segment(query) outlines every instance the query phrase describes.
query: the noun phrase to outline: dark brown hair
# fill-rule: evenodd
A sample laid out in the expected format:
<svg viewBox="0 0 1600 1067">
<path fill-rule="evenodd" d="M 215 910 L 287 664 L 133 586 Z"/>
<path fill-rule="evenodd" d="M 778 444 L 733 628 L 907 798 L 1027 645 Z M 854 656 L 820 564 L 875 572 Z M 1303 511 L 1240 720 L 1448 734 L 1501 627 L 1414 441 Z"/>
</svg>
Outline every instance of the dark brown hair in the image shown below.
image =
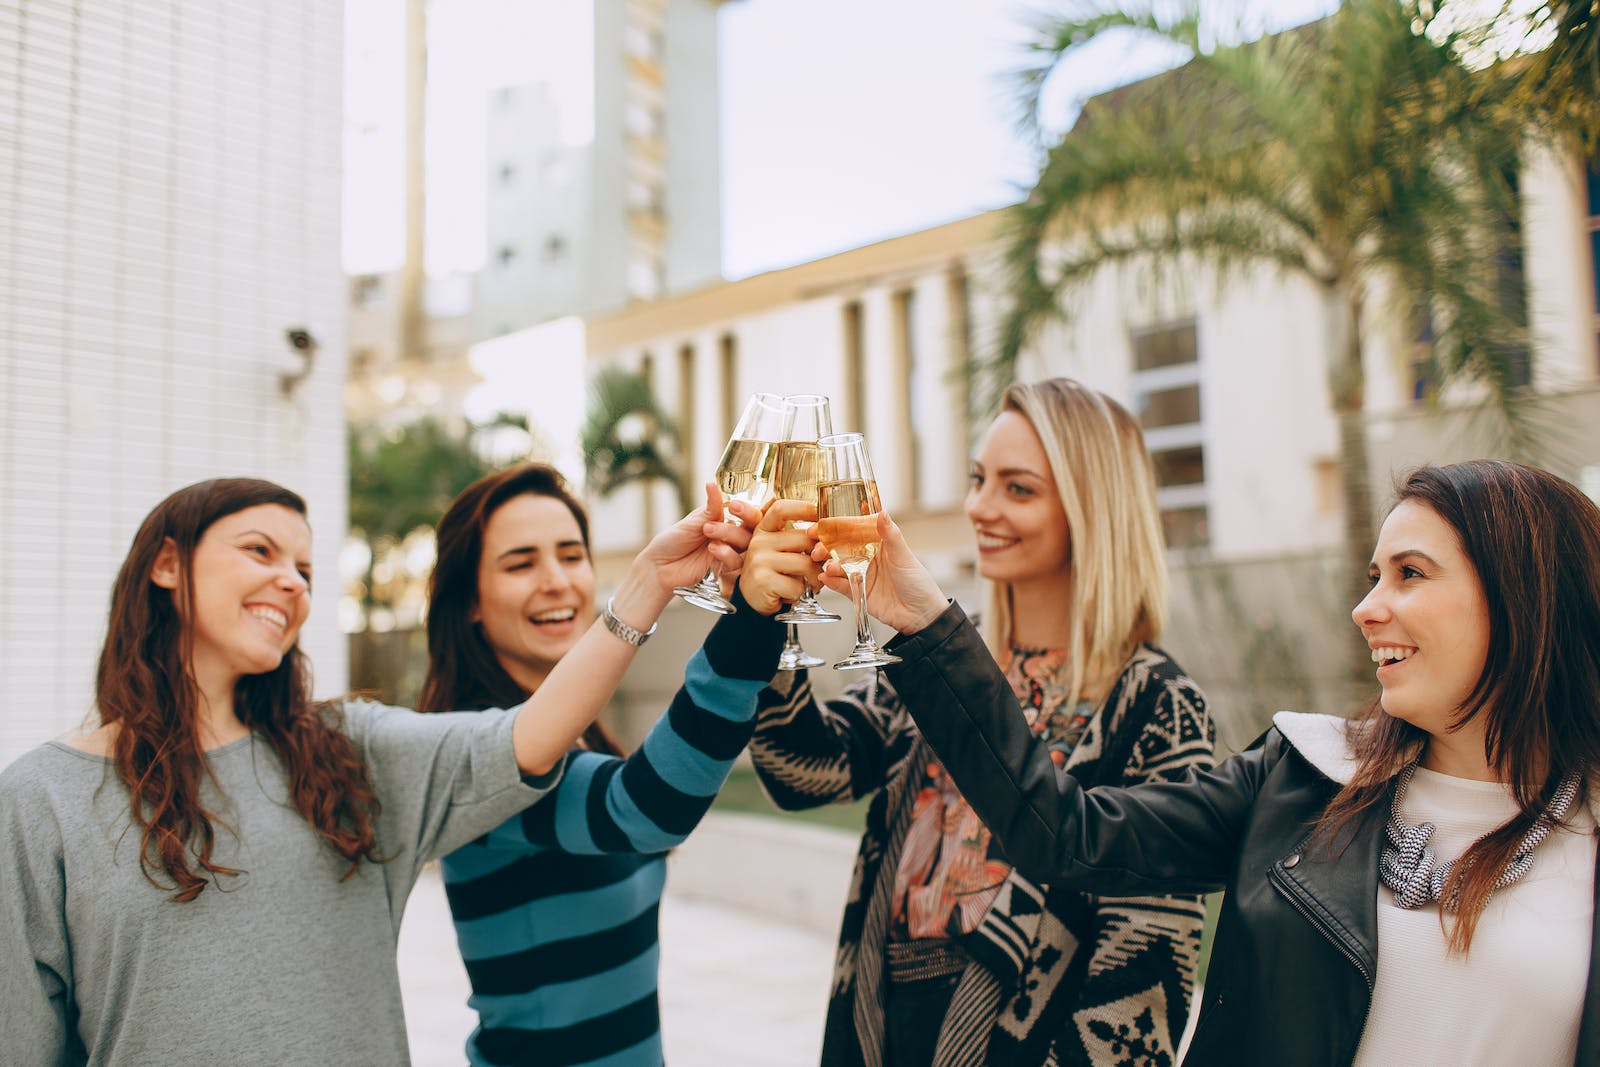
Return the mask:
<svg viewBox="0 0 1600 1067">
<path fill-rule="evenodd" d="M 1464 954 L 1498 876 L 1565 776 L 1577 772 L 1584 785 L 1600 764 L 1600 556 L 1600 508 L 1571 484 L 1540 469 L 1503 461 L 1481 460 L 1442 466 L 1424 466 L 1408 474 L 1397 487 L 1395 504 L 1411 501 L 1429 508 L 1451 527 L 1482 585 L 1489 617 L 1489 641 L 1484 669 L 1451 725 L 1483 716 L 1488 761 L 1499 779 L 1508 785 L 1521 811 L 1515 818 L 1471 846 L 1449 875 L 1442 895 L 1457 902 L 1454 923 L 1447 926 L 1450 949 Z M 1322 816 L 1319 826 L 1331 835 L 1389 801 L 1395 767 L 1428 740 L 1425 731 L 1384 713 L 1375 699 L 1351 730 L 1359 769 Z"/>
<path fill-rule="evenodd" d="M 518 705 L 530 696 L 501 665 L 471 612 L 478 603 L 478 579 L 485 529 L 494 512 L 519 495 L 547 496 L 564 504 L 577 522 L 586 556 L 591 554 L 587 514 L 558 470 L 546 464 L 529 462 L 512 466 L 474 481 L 453 500 L 436 526 L 437 557 L 428 585 L 427 627 L 429 664 L 419 703 L 420 711 L 471 710 Z M 582 736 L 583 743 L 591 750 L 621 756 L 622 748 L 601 724 L 595 721 Z"/>
<path fill-rule="evenodd" d="M 198 735 L 199 691 L 190 668 L 193 635 L 182 619 L 192 615 L 195 596 L 192 559 L 204 532 L 219 519 L 257 505 L 279 505 L 305 516 L 307 506 L 299 496 L 271 482 L 240 477 L 199 482 L 171 494 L 146 516 L 114 583 L 107 634 L 96 673 L 96 699 L 102 722 L 118 725 L 112 747 L 117 774 L 129 790 L 132 816 L 143 831 L 139 861 L 146 878 L 160 887 L 153 870 L 160 867 L 172 881 L 177 902 L 193 901 L 215 877 L 241 873 L 213 861 L 215 816 L 200 803 L 201 774 L 209 774 Z M 273 671 L 239 678 L 233 705 L 238 719 L 272 748 L 284 765 L 292 803 L 330 847 L 352 863 L 347 878 L 363 858 L 377 861 L 374 826 L 380 808 L 358 750 L 331 720 L 337 710 L 311 702 L 308 661 L 296 643 Z M 150 579 L 159 554 L 169 541 L 176 549 L 180 582 L 177 590 L 163 589 Z"/>
</svg>

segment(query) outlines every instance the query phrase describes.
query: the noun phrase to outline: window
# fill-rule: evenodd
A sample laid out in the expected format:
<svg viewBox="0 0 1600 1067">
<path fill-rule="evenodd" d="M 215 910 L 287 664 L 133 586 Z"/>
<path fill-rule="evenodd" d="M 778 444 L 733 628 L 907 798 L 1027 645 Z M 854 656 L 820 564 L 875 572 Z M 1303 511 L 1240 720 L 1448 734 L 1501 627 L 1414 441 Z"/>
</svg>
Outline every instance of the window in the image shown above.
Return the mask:
<svg viewBox="0 0 1600 1067">
<path fill-rule="evenodd" d="M 719 373 L 722 403 L 722 422 L 726 436 L 731 435 L 739 413 L 738 404 L 742 401 L 738 391 L 738 349 L 736 336 L 731 333 L 724 333 L 719 340 Z"/>
<path fill-rule="evenodd" d="M 1158 487 L 1202 485 L 1205 481 L 1204 456 L 1200 445 L 1163 452 L 1153 457 Z"/>
<path fill-rule="evenodd" d="M 1154 391 L 1146 394 L 1141 423 L 1145 429 L 1200 423 L 1199 384 L 1190 384 L 1171 389 Z"/>
<path fill-rule="evenodd" d="M 1496 296 L 1502 308 L 1520 330 L 1526 331 L 1528 324 L 1528 308 L 1523 229 L 1521 221 L 1521 197 L 1518 172 L 1513 168 L 1505 175 L 1513 197 L 1510 213 L 1501 229 L 1501 245 L 1496 257 Z M 1508 371 L 1507 384 L 1514 387 L 1528 386 L 1532 379 L 1532 353 L 1526 344 L 1520 344 L 1505 353 Z"/>
<path fill-rule="evenodd" d="M 1600 156 L 1596 156 L 1586 167 L 1587 206 L 1591 275 L 1593 285 L 1593 307 L 1597 360 L 1600 360 Z M 1600 362 L 1597 362 L 1596 371 L 1600 374 Z"/>
<path fill-rule="evenodd" d="M 864 335 L 863 308 L 860 301 L 851 301 L 844 304 L 842 312 L 845 401 L 843 408 L 848 422 L 842 427 L 836 424 L 836 431 L 864 431 L 864 374 L 863 357 Z"/>
<path fill-rule="evenodd" d="M 567 250 L 567 243 L 564 237 L 559 234 L 552 233 L 547 236 L 543 245 L 543 258 L 545 262 L 550 263 L 558 262 L 565 258 Z"/>
<path fill-rule="evenodd" d="M 700 490 L 697 481 L 699 472 L 695 459 L 696 423 L 696 353 L 693 343 L 685 343 L 679 348 L 677 356 L 678 414 L 680 445 L 682 456 L 681 473 L 689 499 L 693 499 Z"/>
<path fill-rule="evenodd" d="M 352 303 L 357 307 L 366 308 L 375 306 L 382 300 L 383 292 L 383 285 L 382 278 L 377 275 L 363 275 L 353 278 L 351 285 L 352 289 L 351 296 Z"/>
<path fill-rule="evenodd" d="M 1412 378 L 1411 397 L 1414 406 L 1420 406 L 1429 397 L 1432 386 L 1430 375 L 1432 364 L 1432 351 L 1436 336 L 1433 314 L 1427 306 L 1419 303 L 1412 311 L 1412 331 L 1410 369 Z"/>
<path fill-rule="evenodd" d="M 1141 422 L 1156 474 L 1158 503 L 1169 548 L 1197 548 L 1210 544 L 1199 352 L 1196 326 L 1192 323 L 1135 333 L 1132 338 L 1134 370 L 1132 385 L 1133 407 Z"/>
<path fill-rule="evenodd" d="M 1136 371 L 1148 371 L 1170 366 L 1197 363 L 1197 357 L 1195 327 L 1191 324 L 1186 326 L 1152 331 L 1138 334 L 1134 338 L 1134 358 Z"/>
<path fill-rule="evenodd" d="M 896 291 L 892 297 L 894 354 L 898 378 L 900 434 L 905 445 L 904 458 L 899 475 L 907 499 L 914 505 L 919 501 L 918 472 L 920 468 L 919 428 L 915 392 L 917 355 L 915 341 L 916 292 L 911 289 Z"/>
</svg>

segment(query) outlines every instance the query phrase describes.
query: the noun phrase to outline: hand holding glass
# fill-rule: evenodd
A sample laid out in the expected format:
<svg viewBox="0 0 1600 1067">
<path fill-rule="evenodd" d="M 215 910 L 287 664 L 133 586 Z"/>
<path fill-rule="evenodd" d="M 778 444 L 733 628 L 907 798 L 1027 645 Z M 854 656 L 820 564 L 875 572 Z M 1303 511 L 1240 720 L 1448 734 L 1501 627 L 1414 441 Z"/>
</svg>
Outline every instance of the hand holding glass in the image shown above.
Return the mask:
<svg viewBox="0 0 1600 1067">
<path fill-rule="evenodd" d="M 847 433 L 825 436 L 818 442 L 822 452 L 822 478 L 818 487 L 818 538 L 847 575 L 856 618 L 857 642 L 849 656 L 833 665 L 836 670 L 858 669 L 902 662 L 878 646 L 871 633 L 866 610 L 866 575 L 879 546 L 877 522 L 880 506 L 877 488 L 861 433 Z"/>
<path fill-rule="evenodd" d="M 828 398 L 815 394 L 802 394 L 785 397 L 785 403 L 791 409 L 792 419 L 788 437 L 779 449 L 776 471 L 776 498 L 816 502 L 822 456 L 817 440 L 832 433 L 831 415 Z M 796 623 L 839 622 L 840 616 L 823 608 L 816 598 L 815 592 L 807 584 L 800 599 L 787 610 L 777 615 L 775 619 L 789 624 L 779 664 L 781 670 L 795 670 L 824 665 L 824 660 L 805 651 L 799 643 Z M 811 523 L 792 522 L 790 528 L 803 528 Z"/>
<path fill-rule="evenodd" d="M 791 414 L 780 396 L 757 392 L 746 404 L 717 468 L 716 479 L 725 499 L 744 501 L 763 508 L 773 496 L 773 481 L 779 444 L 787 439 Z M 721 593 L 720 567 L 714 564 L 696 585 L 675 587 L 674 593 L 695 606 L 721 614 L 732 614 L 735 609 Z M 725 520 L 737 523 L 737 518 L 725 512 Z"/>
</svg>

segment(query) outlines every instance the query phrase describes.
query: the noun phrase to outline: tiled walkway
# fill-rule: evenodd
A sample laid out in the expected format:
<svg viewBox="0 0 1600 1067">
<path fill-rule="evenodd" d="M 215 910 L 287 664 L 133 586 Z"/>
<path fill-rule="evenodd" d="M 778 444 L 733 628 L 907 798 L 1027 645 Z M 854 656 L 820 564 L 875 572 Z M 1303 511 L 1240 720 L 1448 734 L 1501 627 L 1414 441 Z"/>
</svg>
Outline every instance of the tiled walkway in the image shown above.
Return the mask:
<svg viewBox="0 0 1600 1067">
<path fill-rule="evenodd" d="M 704 827 L 672 859 L 682 877 L 668 876 L 685 887 L 668 893 L 661 912 L 663 1041 L 670 1067 L 811 1067 L 817 1063 L 835 939 L 815 922 L 809 926 L 780 921 L 713 899 L 696 891 L 712 868 L 728 872 L 749 864 L 748 846 L 717 832 L 715 823 Z M 401 937 L 400 968 L 414 1067 L 461 1067 L 463 1041 L 475 1022 L 466 1004 L 468 989 L 437 870 L 430 867 L 411 896 Z M 842 886 L 849 869 L 826 857 L 813 864 L 797 863 L 792 870 L 825 868 L 825 884 Z M 728 861 L 729 848 L 745 849 L 744 864 Z"/>
</svg>

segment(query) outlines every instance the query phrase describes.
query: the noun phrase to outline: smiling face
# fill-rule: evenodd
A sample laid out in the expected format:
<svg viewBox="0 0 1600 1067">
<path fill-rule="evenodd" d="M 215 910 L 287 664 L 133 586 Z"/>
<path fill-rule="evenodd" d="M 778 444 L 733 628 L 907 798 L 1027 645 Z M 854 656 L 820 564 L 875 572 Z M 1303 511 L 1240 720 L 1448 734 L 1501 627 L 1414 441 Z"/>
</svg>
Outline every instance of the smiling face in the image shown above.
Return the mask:
<svg viewBox="0 0 1600 1067">
<path fill-rule="evenodd" d="M 568 506 L 557 498 L 523 493 L 505 502 L 491 515 L 485 526 L 477 580 L 478 599 L 470 614 L 500 664 L 519 686 L 532 693 L 585 631 L 594 616 L 595 577 L 579 524 Z"/>
<path fill-rule="evenodd" d="M 972 462 L 970 487 L 964 507 L 975 532 L 979 574 L 990 581 L 1011 583 L 1068 575 L 1071 561 L 1067 520 L 1043 445 L 1029 421 L 1017 411 L 1003 411 L 989 427 Z"/>
<path fill-rule="evenodd" d="M 248 507 L 215 520 L 202 534 L 191 559 L 193 598 L 192 613 L 182 612 L 192 640 L 191 669 L 202 692 L 211 695 L 229 694 L 242 676 L 272 672 L 295 643 L 309 611 L 311 533 L 303 515 L 278 503 Z M 169 541 L 158 555 L 150 581 L 176 593 L 182 583 L 177 548 Z"/>
<path fill-rule="evenodd" d="M 1385 712 L 1437 736 L 1444 733 L 1475 688 L 1486 663 L 1490 632 L 1488 607 L 1478 575 L 1462 549 L 1455 531 L 1430 507 L 1410 499 L 1399 504 L 1384 522 L 1371 564 L 1372 590 L 1353 611 L 1353 618 L 1373 652 Z"/>
</svg>

